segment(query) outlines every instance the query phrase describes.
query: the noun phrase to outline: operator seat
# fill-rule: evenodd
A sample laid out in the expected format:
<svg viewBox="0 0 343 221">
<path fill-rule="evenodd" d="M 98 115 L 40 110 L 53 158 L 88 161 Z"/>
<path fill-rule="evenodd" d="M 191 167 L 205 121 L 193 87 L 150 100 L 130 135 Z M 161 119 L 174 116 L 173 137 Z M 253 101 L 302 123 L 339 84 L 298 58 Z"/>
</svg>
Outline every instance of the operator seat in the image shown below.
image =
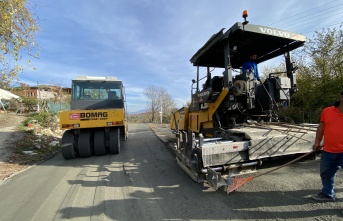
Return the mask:
<svg viewBox="0 0 343 221">
<path fill-rule="evenodd" d="M 223 77 L 218 76 L 214 76 L 211 81 L 212 91 L 217 92 L 221 92 L 223 87 Z"/>
<path fill-rule="evenodd" d="M 223 77 L 218 76 L 214 76 L 211 80 L 211 86 L 212 90 L 211 94 L 209 98 L 209 101 L 213 102 L 213 101 L 217 100 L 217 99 L 219 95 L 222 90 L 223 86 Z"/>
<path fill-rule="evenodd" d="M 108 99 L 118 99 L 119 98 L 116 93 L 115 91 L 109 91 L 108 94 Z"/>
</svg>

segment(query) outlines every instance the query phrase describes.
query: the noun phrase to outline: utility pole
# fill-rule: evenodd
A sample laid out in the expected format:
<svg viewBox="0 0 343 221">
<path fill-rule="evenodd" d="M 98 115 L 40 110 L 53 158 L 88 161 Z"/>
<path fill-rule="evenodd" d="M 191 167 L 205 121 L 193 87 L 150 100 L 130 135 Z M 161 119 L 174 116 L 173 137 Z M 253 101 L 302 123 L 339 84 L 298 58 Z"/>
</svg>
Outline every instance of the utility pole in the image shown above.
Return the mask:
<svg viewBox="0 0 343 221">
<path fill-rule="evenodd" d="M 40 100 L 40 93 L 38 81 L 37 82 L 37 111 L 39 114 L 40 110 L 39 102 Z"/>
<path fill-rule="evenodd" d="M 159 112 L 160 114 L 160 123 L 162 124 L 163 110 L 163 104 L 162 106 L 163 103 L 161 98 L 160 101 L 161 111 Z"/>
</svg>

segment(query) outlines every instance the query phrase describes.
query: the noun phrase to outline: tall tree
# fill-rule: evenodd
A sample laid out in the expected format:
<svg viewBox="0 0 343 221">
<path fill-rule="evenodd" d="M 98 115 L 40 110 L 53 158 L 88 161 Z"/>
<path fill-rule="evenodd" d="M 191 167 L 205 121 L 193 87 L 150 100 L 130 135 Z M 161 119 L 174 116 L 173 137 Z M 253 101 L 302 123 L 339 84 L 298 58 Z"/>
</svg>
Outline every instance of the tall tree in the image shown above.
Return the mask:
<svg viewBox="0 0 343 221">
<path fill-rule="evenodd" d="M 337 95 L 343 90 L 343 30 L 328 29 L 320 32 L 316 32 L 314 38 L 309 40 L 297 58 L 300 65 L 297 74 L 297 82 L 299 90 L 295 97 L 294 103 L 308 111 L 316 109 L 321 109 L 326 106 L 330 105 L 337 99 Z"/>
<path fill-rule="evenodd" d="M 343 30 L 328 29 L 316 32 L 313 37 L 314 38 L 309 39 L 301 50 L 297 50 L 293 56 L 293 59 L 299 68 L 296 74 L 297 92 L 292 96 L 291 103 L 291 107 L 286 114 L 298 123 L 306 122 L 313 123 L 318 123 L 321 111 L 324 107 L 332 105 L 338 98 L 338 94 L 340 94 L 343 89 L 343 46 L 341 42 L 343 41 Z"/>
<path fill-rule="evenodd" d="M 151 121 L 154 122 L 157 110 L 158 110 L 159 105 L 158 88 L 154 86 L 150 86 L 144 90 L 144 94 L 147 99 L 147 112 L 150 112 L 151 114 Z"/>
<path fill-rule="evenodd" d="M 281 73 L 281 72 L 285 72 L 286 70 L 285 63 L 280 63 L 276 66 L 263 66 L 262 69 L 262 76 L 259 77 L 262 79 L 267 79 L 269 76 L 269 74 L 274 73 L 279 73 L 281 74 L 276 74 L 273 76 L 279 76 L 286 75 L 285 73 Z"/>
<path fill-rule="evenodd" d="M 28 0 L 0 0 L 0 72 L 1 70 L 0 79 L 0 87 L 5 88 L 9 88 L 10 86 L 17 78 L 18 73 L 24 69 L 23 65 L 19 63 L 23 56 L 23 52 L 27 51 L 27 61 L 30 66 L 30 57 L 37 57 L 33 53 L 33 49 L 36 45 L 34 40 L 35 34 L 38 30 L 38 26 L 35 20 L 32 16 L 28 8 L 29 4 Z"/>
<path fill-rule="evenodd" d="M 176 107 L 176 105 L 173 99 L 170 95 L 164 88 L 154 86 L 150 86 L 144 90 L 144 94 L 147 99 L 147 112 L 151 112 L 151 122 L 155 122 L 158 116 L 162 109 L 162 117 L 165 121 L 170 118 L 171 110 Z"/>
<path fill-rule="evenodd" d="M 162 106 L 161 111 L 162 109 L 161 117 L 162 115 L 162 121 L 165 122 L 169 122 L 171 115 L 172 110 L 176 108 L 176 104 L 174 100 L 168 92 L 164 89 L 163 88 L 160 94 L 160 100 L 162 101 L 160 105 Z"/>
<path fill-rule="evenodd" d="M 291 102 L 291 108 L 287 111 L 279 114 L 285 115 L 300 123 L 305 122 L 314 123 L 318 123 L 321 111 L 325 107 L 333 104 L 333 102 L 337 100 L 339 95 L 343 89 L 343 29 L 328 29 L 316 32 L 313 37 L 307 41 L 302 49 L 298 50 L 293 53 L 293 60 L 299 69 L 296 73 L 296 82 L 298 90 L 292 97 Z M 273 67 L 265 67 L 262 72 L 266 74 L 270 72 L 277 72 L 284 69 L 281 64 L 279 66 Z"/>
</svg>

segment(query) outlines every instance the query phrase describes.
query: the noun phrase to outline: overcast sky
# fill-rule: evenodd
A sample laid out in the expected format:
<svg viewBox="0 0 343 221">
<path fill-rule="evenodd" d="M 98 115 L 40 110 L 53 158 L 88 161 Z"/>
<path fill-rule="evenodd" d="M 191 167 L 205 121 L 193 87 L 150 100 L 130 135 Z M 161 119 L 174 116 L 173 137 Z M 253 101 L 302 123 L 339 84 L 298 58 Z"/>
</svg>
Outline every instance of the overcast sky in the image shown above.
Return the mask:
<svg viewBox="0 0 343 221">
<path fill-rule="evenodd" d="M 243 21 L 241 12 L 245 9 L 249 11 L 248 19 L 250 23 L 278 28 L 305 35 L 309 38 L 313 37 L 314 31 L 326 28 L 343 28 L 343 0 L 330 1 L 316 0 L 289 0 L 285 1 L 261 0 L 219 0 L 213 1 L 205 0 L 59 0 L 31 0 L 33 13 L 42 29 L 36 36 L 36 41 L 40 54 L 39 58 L 31 61 L 36 70 L 28 69 L 19 75 L 21 82 L 34 86 L 38 83 L 59 85 L 63 87 L 71 87 L 71 80 L 79 75 L 100 76 L 114 76 L 123 81 L 126 91 L 128 109 L 130 113 L 145 109 L 146 103 L 143 93 L 144 89 L 150 86 L 164 87 L 174 99 L 179 109 L 190 99 L 191 80 L 196 77 L 196 69 L 189 61 L 195 52 L 214 34 L 222 28 L 229 29 L 234 23 Z M 264 64 L 259 64 L 261 70 Z"/>
</svg>

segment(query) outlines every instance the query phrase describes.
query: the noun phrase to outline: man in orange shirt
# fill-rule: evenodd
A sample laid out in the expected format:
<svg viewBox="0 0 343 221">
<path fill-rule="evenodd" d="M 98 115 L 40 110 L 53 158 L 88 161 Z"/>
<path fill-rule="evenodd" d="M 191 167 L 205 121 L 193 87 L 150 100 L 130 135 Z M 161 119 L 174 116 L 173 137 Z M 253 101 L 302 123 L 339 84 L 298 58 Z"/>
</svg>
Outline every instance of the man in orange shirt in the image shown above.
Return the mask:
<svg viewBox="0 0 343 221">
<path fill-rule="evenodd" d="M 341 166 L 343 169 L 343 91 L 340 96 L 340 100 L 334 103 L 334 106 L 327 107 L 322 111 L 319 125 L 317 129 L 316 134 L 315 142 L 313 146 L 313 150 L 319 150 L 322 148 L 320 144 L 324 136 L 324 144 L 320 164 L 320 175 L 322 183 L 322 191 L 318 194 L 311 197 L 314 199 L 320 201 L 335 201 L 334 184 L 334 178 L 336 173 Z"/>
</svg>

